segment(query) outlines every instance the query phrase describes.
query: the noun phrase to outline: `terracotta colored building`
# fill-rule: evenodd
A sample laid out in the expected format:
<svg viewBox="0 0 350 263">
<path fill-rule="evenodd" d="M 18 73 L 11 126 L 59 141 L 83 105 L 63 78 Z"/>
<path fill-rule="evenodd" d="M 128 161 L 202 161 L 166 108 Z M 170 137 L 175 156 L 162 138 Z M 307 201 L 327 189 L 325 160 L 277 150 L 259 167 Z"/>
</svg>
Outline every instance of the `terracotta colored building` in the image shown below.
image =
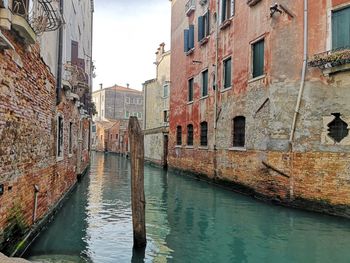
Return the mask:
<svg viewBox="0 0 350 263">
<path fill-rule="evenodd" d="M 243 1 L 225 0 L 206 0 L 200 1 L 172 0 L 171 45 L 172 49 L 171 74 L 169 166 L 203 175 L 215 181 L 229 183 L 233 189 L 245 192 L 257 197 L 307 209 L 350 217 L 350 135 L 349 130 L 350 112 L 348 88 L 350 84 L 349 64 L 350 28 L 350 0 L 278 0 L 247 0 Z"/>
</svg>

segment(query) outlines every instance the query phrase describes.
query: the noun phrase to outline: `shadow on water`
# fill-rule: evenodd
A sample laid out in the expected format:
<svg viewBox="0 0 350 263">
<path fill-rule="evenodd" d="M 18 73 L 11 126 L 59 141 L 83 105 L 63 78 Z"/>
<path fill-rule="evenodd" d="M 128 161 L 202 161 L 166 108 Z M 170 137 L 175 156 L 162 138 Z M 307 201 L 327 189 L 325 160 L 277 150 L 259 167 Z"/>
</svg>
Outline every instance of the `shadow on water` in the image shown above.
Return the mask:
<svg viewBox="0 0 350 263">
<path fill-rule="evenodd" d="M 143 263 L 145 259 L 146 248 L 139 248 L 137 249 L 133 248 L 132 253 L 132 257 L 131 262 L 134 263 Z"/>
<path fill-rule="evenodd" d="M 145 250 L 133 250 L 133 240 L 130 195 L 130 161 L 117 155 L 95 153 L 93 156 L 90 174 L 82 179 L 75 191 L 51 224 L 40 236 L 28 251 L 27 257 L 43 256 L 68 255 L 80 258 L 85 262 L 103 263 L 130 262 L 265 262 L 277 263 L 310 262 L 349 262 L 350 224 L 348 220 L 268 205 L 210 185 L 204 182 L 146 165 L 145 170 L 146 217 L 147 245 Z"/>
</svg>

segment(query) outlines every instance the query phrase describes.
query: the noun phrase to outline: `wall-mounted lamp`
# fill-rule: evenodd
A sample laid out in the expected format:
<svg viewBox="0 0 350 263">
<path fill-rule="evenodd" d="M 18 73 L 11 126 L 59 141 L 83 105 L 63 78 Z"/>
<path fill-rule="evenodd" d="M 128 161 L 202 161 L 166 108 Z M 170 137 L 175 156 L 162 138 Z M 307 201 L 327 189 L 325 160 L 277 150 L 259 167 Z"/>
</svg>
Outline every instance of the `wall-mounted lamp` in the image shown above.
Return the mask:
<svg viewBox="0 0 350 263">
<path fill-rule="evenodd" d="M 280 12 L 278 13 L 282 14 L 282 10 L 279 9 L 279 5 L 280 4 L 276 3 L 275 4 L 270 6 L 270 17 L 272 17 L 276 12 Z"/>
</svg>

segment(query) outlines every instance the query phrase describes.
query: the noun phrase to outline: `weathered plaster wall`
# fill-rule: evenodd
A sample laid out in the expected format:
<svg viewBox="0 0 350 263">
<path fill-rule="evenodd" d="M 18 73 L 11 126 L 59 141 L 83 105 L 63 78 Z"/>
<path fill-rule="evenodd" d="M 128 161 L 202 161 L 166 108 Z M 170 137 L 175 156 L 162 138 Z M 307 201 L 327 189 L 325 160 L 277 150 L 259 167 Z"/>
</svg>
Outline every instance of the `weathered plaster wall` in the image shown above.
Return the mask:
<svg viewBox="0 0 350 263">
<path fill-rule="evenodd" d="M 300 84 L 303 48 L 303 1 L 279 1 L 293 14 L 293 18 L 285 13 L 274 15 L 271 19 L 268 8 L 275 1 L 260 1 L 255 7 L 249 7 L 245 1 L 237 1 L 235 14 L 227 28 L 219 30 L 218 69 L 218 106 L 217 129 L 214 129 L 214 92 L 212 88 L 215 70 L 215 24 L 211 23 L 211 33 L 208 43 L 200 45 L 197 40 L 197 17 L 202 14 L 198 4 L 195 12 L 186 18 L 184 10 L 186 1 L 172 1 L 172 44 L 171 78 L 172 88 L 170 107 L 170 135 L 169 162 L 170 166 L 203 174 L 214 180 L 231 182 L 239 190 L 243 189 L 254 195 L 305 208 L 350 217 L 349 171 L 349 136 L 336 144 L 327 134 L 327 126 L 334 118 L 331 113 L 341 113 L 342 119 L 349 124 L 349 96 L 346 90 L 350 84 L 348 72 L 338 73 L 326 78 L 319 69 L 308 68 L 305 89 L 303 94 L 293 143 L 289 145 L 289 137 Z M 325 51 L 330 32 L 326 29 L 329 22 L 327 0 L 309 2 L 309 56 Z M 265 37 L 265 74 L 262 78 L 252 80 L 251 44 L 261 37 Z M 232 149 L 232 118 L 242 115 L 246 117 L 246 146 L 241 149 Z M 195 25 L 195 48 L 192 54 L 186 55 L 183 51 L 183 31 L 190 23 Z M 222 59 L 232 56 L 232 88 L 222 91 L 222 82 L 223 76 Z M 209 71 L 209 98 L 200 98 L 201 72 L 207 67 Z M 200 132 L 199 125 L 201 121 L 208 121 L 208 149 L 199 148 Z M 186 127 L 189 123 L 194 125 L 194 147 L 186 147 Z M 194 103 L 187 103 L 187 80 L 194 76 Z M 176 125 L 182 125 L 182 146 L 176 146 Z M 215 11 L 215 1 L 208 1 L 212 15 Z M 276 168 L 279 172 L 274 171 L 271 167 Z"/>
</svg>

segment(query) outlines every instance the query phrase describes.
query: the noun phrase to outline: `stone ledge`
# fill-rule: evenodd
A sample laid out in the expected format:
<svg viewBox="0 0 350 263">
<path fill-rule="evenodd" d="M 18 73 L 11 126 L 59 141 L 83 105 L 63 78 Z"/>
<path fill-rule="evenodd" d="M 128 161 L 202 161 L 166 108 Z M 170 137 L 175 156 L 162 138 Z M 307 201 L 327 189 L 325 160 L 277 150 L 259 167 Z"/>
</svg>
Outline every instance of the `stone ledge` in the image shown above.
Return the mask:
<svg viewBox="0 0 350 263">
<path fill-rule="evenodd" d="M 3 263 L 30 263 L 30 261 L 24 260 L 26 259 L 18 258 L 10 258 L 6 256 L 0 252 L 0 262 Z"/>
</svg>

